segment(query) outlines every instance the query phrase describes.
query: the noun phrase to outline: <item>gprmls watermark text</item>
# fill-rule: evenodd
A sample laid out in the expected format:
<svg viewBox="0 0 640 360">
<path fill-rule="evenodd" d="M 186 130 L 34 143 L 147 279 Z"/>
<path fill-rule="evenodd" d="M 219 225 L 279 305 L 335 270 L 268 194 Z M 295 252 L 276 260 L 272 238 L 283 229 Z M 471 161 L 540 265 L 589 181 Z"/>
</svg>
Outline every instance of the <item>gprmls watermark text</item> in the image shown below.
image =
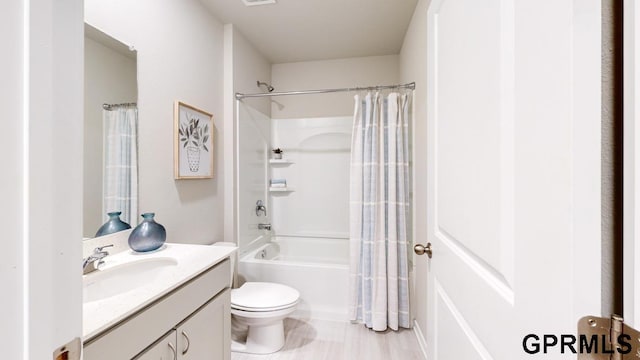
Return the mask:
<svg viewBox="0 0 640 360">
<path fill-rule="evenodd" d="M 555 334 L 544 334 L 540 335 L 534 334 L 529 334 L 523 337 L 522 346 L 524 351 L 529 354 L 537 354 L 541 353 L 546 354 L 552 351 L 555 352 L 559 350 L 562 354 L 568 353 L 579 354 L 609 354 L 618 353 L 624 355 L 628 354 L 632 351 L 631 336 L 627 334 L 620 334 L 617 338 L 617 346 L 611 345 L 608 335 L 584 335 L 582 334 L 578 336 L 569 334 L 553 335 Z"/>
</svg>

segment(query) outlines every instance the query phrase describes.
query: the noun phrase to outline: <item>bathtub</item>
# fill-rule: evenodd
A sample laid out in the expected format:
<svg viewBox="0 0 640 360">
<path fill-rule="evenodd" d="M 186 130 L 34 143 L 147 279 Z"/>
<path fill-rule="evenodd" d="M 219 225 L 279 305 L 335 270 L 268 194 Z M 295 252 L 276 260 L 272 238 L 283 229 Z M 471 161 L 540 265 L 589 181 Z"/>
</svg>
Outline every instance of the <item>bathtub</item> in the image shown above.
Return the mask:
<svg viewBox="0 0 640 360">
<path fill-rule="evenodd" d="M 242 256 L 238 265 L 238 273 L 241 281 L 260 281 L 281 283 L 299 290 L 301 299 L 294 317 L 333 320 L 347 320 L 349 243 L 347 239 L 301 237 L 279 237 L 272 238 L 270 242 Z"/>
</svg>

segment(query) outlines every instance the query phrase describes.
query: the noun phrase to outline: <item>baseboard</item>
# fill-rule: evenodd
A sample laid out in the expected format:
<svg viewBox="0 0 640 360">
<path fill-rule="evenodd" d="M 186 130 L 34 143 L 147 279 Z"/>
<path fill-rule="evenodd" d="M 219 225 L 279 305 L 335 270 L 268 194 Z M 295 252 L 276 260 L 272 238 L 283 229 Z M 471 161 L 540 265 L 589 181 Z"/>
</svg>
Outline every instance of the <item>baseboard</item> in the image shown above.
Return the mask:
<svg viewBox="0 0 640 360">
<path fill-rule="evenodd" d="M 418 322 L 414 320 L 414 324 L 413 329 L 420 347 L 421 351 L 423 355 L 424 359 L 425 359 L 429 358 L 427 356 L 426 341 L 423 333 L 420 328 Z"/>
</svg>

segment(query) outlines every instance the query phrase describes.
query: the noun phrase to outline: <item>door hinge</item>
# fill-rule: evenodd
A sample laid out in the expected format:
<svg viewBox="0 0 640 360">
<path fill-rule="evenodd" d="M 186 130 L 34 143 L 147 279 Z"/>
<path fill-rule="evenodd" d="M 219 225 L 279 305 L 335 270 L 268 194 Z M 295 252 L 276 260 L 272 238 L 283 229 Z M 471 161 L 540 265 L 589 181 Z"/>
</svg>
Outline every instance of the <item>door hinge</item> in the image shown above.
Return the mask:
<svg viewBox="0 0 640 360">
<path fill-rule="evenodd" d="M 576 347 L 578 355 L 578 360 L 640 360 L 640 332 L 625 324 L 622 317 L 614 314 L 609 318 L 591 316 L 587 316 L 580 319 L 578 323 L 578 336 L 576 340 Z"/>
<path fill-rule="evenodd" d="M 75 338 L 70 342 L 55 349 L 53 353 L 53 360 L 81 360 L 81 350 L 82 344 L 80 338 Z"/>
</svg>

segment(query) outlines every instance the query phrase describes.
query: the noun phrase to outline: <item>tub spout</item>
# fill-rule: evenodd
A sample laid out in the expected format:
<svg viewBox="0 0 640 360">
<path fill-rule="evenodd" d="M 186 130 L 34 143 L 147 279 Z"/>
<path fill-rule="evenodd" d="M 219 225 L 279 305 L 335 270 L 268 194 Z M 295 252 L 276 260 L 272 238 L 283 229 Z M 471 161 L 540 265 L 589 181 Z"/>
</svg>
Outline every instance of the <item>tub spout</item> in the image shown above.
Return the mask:
<svg viewBox="0 0 640 360">
<path fill-rule="evenodd" d="M 258 229 L 263 230 L 271 230 L 271 224 L 269 223 L 259 223 L 258 225 Z"/>
</svg>

